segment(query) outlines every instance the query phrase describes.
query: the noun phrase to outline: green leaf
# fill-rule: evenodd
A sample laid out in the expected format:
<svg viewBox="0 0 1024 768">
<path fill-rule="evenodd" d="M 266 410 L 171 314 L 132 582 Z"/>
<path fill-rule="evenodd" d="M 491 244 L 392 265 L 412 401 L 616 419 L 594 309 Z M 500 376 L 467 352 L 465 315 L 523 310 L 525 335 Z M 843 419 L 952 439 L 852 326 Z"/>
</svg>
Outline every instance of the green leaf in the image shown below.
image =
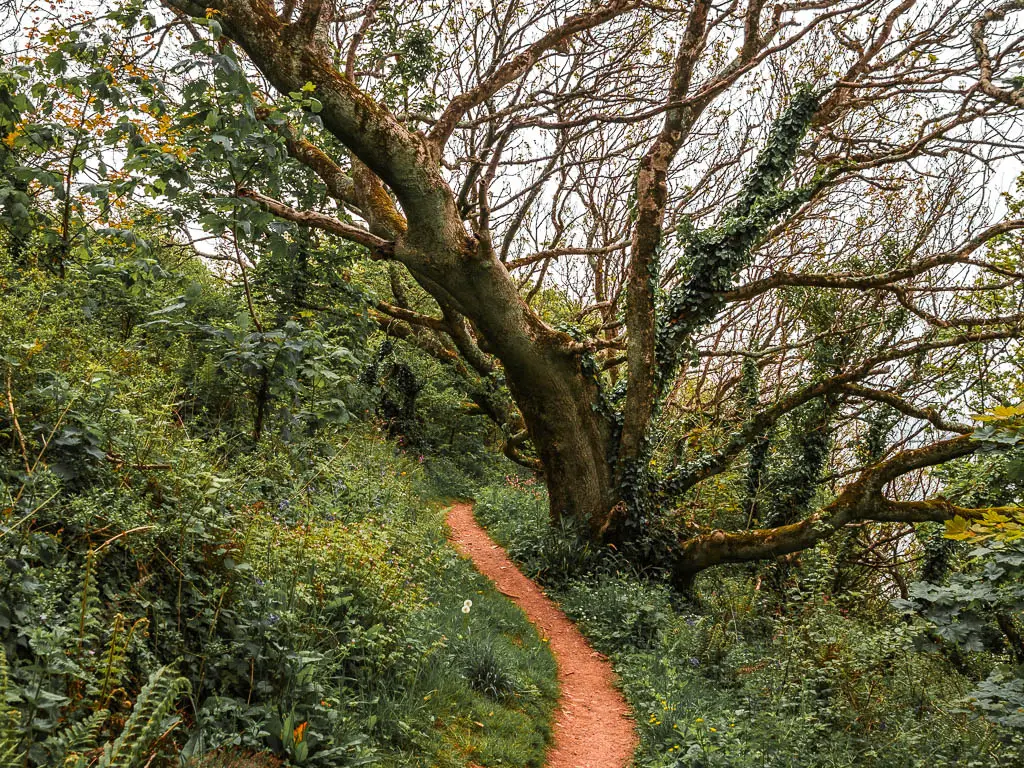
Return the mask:
<svg viewBox="0 0 1024 768">
<path fill-rule="evenodd" d="M 976 536 L 970 529 L 970 525 L 968 521 L 962 517 L 957 516 L 950 520 L 946 521 L 944 537 L 949 539 L 956 540 L 965 540 Z"/>
</svg>

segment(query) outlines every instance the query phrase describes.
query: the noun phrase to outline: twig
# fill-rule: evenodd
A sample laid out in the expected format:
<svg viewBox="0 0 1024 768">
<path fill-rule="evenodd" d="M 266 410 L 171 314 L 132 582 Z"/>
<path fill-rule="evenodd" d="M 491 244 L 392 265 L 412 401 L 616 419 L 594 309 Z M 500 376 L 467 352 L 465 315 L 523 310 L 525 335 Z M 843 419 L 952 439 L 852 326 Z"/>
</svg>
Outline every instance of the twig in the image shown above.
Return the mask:
<svg viewBox="0 0 1024 768">
<path fill-rule="evenodd" d="M 24 522 L 32 517 L 44 507 L 48 503 L 60 493 L 59 489 L 51 495 L 25 516 L 6 529 L 7 530 L 0 531 L 0 539 L 19 526 Z"/>
<path fill-rule="evenodd" d="M 95 551 L 97 553 L 110 544 L 124 536 L 136 532 L 153 529 L 154 525 L 146 525 L 144 526 L 140 526 L 132 529 L 126 530 L 112 537 L 99 546 Z"/>
<path fill-rule="evenodd" d="M 9 367 L 6 376 L 6 392 L 8 408 L 10 413 L 24 463 L 27 474 L 31 475 L 32 471 L 29 464 L 26 443 L 16 412 L 12 391 L 12 379 Z"/>
</svg>

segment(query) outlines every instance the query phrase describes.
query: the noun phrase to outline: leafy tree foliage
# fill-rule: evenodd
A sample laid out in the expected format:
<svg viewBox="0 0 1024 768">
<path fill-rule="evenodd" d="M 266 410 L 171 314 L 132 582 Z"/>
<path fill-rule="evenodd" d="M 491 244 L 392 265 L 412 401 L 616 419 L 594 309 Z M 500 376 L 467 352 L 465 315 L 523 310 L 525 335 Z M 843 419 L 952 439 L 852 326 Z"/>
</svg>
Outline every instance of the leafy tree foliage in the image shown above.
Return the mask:
<svg viewBox="0 0 1024 768">
<path fill-rule="evenodd" d="M 836 0 L 810 12 L 752 2 L 725 14 L 712 2 L 650 8 L 623 0 L 595 7 L 538 5 L 519 26 L 511 9 L 413 3 L 348 7 L 345 3 L 223 0 L 208 6 L 181 0 L 164 9 L 138 1 L 43 34 L 34 66 L 66 68 L 65 81 L 93 83 L 83 57 L 109 62 L 108 72 L 148 63 L 134 90 L 102 91 L 120 117 L 90 134 L 124 151 L 122 188 L 149 191 L 177 226 L 202 225 L 252 293 L 264 272 L 282 303 L 319 313 L 344 311 L 349 275 L 364 258 L 387 263 L 367 285 L 371 319 L 389 335 L 441 362 L 505 438 L 505 455 L 545 475 L 554 517 L 575 516 L 599 539 L 674 570 L 679 583 L 720 562 L 787 556 L 857 521 L 917 523 L 923 508 L 893 488 L 978 449 L 962 427 L 974 375 L 950 363 L 958 354 L 1002 362 L 1020 333 L 1017 290 L 995 285 L 1017 272 L 1017 258 L 999 250 L 1022 227 L 1013 207 L 999 220 L 984 213 L 985 181 L 1000 159 L 972 154 L 973 145 L 1011 154 L 1018 145 L 1018 92 L 992 79 L 1013 76 L 1018 42 L 1005 31 L 1021 11 L 1014 2 L 981 10 L 962 2 L 940 11 L 878 0 L 865 7 Z M 768 535 L 747 524 L 682 531 L 674 524 L 701 488 L 740 470 L 756 445 L 752 482 L 765 498 L 757 521 L 777 529 Z M 286 323 L 252 316 L 254 335 L 236 356 L 255 393 L 254 436 L 263 433 L 264 401 L 284 402 L 293 373 L 273 345 L 299 344 Z M 901 415 L 877 450 L 877 471 L 854 452 L 866 410 L 882 404 Z M 759 397 L 734 410 L 731 391 L 748 358 L 759 370 Z M 699 424 L 704 439 L 683 441 L 666 426 Z M 932 520 L 945 518 L 942 505 L 929 506 Z"/>
</svg>

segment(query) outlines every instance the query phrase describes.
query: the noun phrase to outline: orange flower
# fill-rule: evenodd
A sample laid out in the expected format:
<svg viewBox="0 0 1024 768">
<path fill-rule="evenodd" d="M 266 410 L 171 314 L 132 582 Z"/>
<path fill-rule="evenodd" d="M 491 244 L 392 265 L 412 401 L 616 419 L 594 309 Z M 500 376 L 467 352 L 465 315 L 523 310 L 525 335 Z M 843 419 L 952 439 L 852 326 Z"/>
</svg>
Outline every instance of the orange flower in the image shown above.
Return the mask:
<svg viewBox="0 0 1024 768">
<path fill-rule="evenodd" d="M 308 725 L 308 720 L 299 724 L 293 731 L 293 740 L 296 744 L 303 740 L 304 733 Z"/>
</svg>

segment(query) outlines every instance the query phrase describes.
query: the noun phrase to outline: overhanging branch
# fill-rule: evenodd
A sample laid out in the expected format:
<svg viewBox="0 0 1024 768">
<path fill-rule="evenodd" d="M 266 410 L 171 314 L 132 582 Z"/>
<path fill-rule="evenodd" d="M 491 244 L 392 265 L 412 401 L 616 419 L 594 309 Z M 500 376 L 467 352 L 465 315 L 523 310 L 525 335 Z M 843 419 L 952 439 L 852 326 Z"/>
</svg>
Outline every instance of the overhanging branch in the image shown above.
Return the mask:
<svg viewBox="0 0 1024 768">
<path fill-rule="evenodd" d="M 988 47 L 985 37 L 986 28 L 990 23 L 1004 20 L 1012 12 L 1024 10 L 1024 0 L 1013 0 L 984 12 L 971 27 L 971 38 L 979 68 L 979 78 L 978 87 L 986 95 L 1009 106 L 1024 107 L 1024 85 L 1013 88 L 1001 88 L 994 83 L 995 68 L 993 58 Z"/>
<path fill-rule="evenodd" d="M 968 425 L 945 421 L 935 408 L 918 408 L 895 394 L 850 383 L 839 386 L 841 391 L 859 398 L 886 404 L 906 415 L 929 422 L 938 428 L 945 431 L 966 434 L 973 431 Z"/>
<path fill-rule="evenodd" d="M 865 469 L 857 479 L 846 487 L 835 500 L 804 520 L 788 525 L 773 528 L 741 532 L 712 531 L 680 543 L 673 571 L 679 579 L 684 581 L 700 571 L 718 564 L 767 560 L 807 549 L 828 538 L 847 524 L 866 521 L 889 522 L 912 522 L 943 521 L 958 516 L 973 520 L 990 510 L 958 507 L 943 499 L 909 502 L 892 501 L 882 496 L 882 490 L 887 483 L 901 475 L 968 455 L 977 450 L 982 444 L 965 435 L 919 448 L 902 451 L 886 461 Z"/>
<path fill-rule="evenodd" d="M 779 272 L 767 278 L 751 282 L 722 294 L 725 302 L 734 302 L 752 299 L 772 289 L 795 286 L 862 290 L 883 287 L 918 276 L 938 267 L 961 262 L 997 236 L 1024 228 L 1024 219 L 1010 219 L 986 228 L 958 248 L 928 257 L 908 266 L 873 275 L 808 273 Z"/>
<path fill-rule="evenodd" d="M 524 51 L 500 67 L 489 77 L 470 90 L 454 98 L 445 109 L 430 131 L 429 138 L 436 146 L 443 147 L 461 118 L 471 109 L 481 104 L 500 89 L 528 71 L 543 54 L 569 40 L 573 35 L 600 25 L 637 7 L 638 3 L 627 0 L 613 0 L 595 10 L 575 15 L 569 18 L 561 25 L 546 33 Z"/>
<path fill-rule="evenodd" d="M 236 196 L 253 201 L 274 215 L 301 225 L 322 230 L 369 248 L 373 257 L 379 259 L 385 259 L 394 257 L 394 243 L 376 236 L 366 230 L 344 222 L 339 219 L 319 212 L 295 209 L 280 201 L 249 189 L 241 188 L 236 191 Z"/>
</svg>

